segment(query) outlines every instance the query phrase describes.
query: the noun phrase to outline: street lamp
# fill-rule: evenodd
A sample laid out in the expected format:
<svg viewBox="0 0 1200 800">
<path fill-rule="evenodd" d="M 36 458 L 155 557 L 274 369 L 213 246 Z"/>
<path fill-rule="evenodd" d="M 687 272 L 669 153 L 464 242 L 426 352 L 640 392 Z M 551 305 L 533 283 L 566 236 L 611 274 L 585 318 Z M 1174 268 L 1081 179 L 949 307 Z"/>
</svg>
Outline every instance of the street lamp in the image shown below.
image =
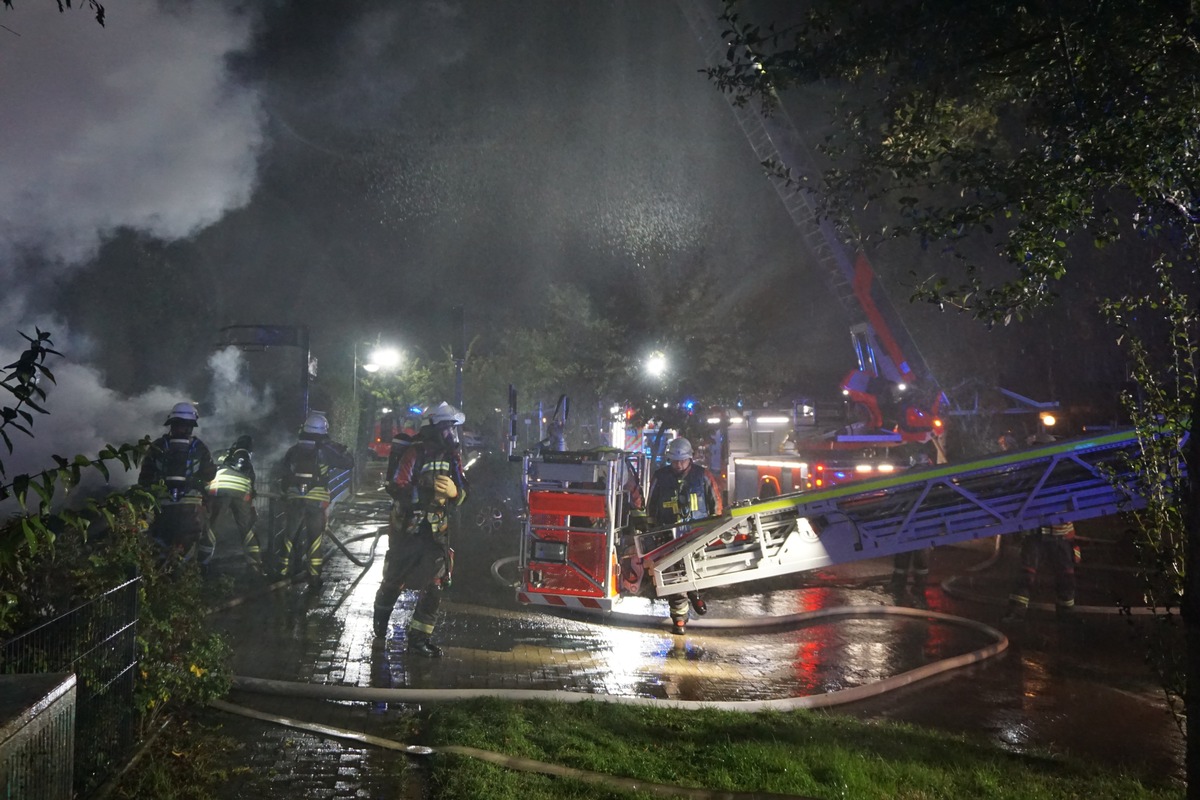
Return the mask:
<svg viewBox="0 0 1200 800">
<path fill-rule="evenodd" d="M 377 347 L 369 354 L 367 362 L 362 365 L 364 370 L 369 373 L 374 373 L 380 371 L 390 371 L 399 367 L 403 359 L 402 351 L 393 347 Z"/>
<path fill-rule="evenodd" d="M 656 379 L 661 378 L 665 375 L 668 367 L 668 363 L 666 355 L 660 351 L 653 351 L 647 358 L 645 364 L 646 373 L 651 377 Z"/>
</svg>

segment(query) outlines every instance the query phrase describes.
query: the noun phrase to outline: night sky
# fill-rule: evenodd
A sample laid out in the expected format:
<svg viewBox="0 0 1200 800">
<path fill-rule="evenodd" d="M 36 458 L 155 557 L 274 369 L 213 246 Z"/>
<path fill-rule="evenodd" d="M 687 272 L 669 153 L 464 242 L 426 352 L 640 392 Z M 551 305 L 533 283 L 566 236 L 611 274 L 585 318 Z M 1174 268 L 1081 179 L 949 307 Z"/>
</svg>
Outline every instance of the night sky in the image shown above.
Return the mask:
<svg viewBox="0 0 1200 800">
<path fill-rule="evenodd" d="M 67 357 L 55 370 L 66 386 L 52 405 L 57 428 L 38 448 L 83 453 L 103 442 L 155 432 L 173 401 L 206 393 L 233 368 L 210 359 L 221 326 L 262 323 L 310 326 L 315 354 L 336 364 L 356 341 L 390 340 L 434 356 L 449 344 L 448 308 L 464 305 L 469 336 L 503 337 L 502 319 L 535 318 L 546 284 L 557 281 L 597 286 L 698 263 L 720 265 L 730 299 L 758 303 L 755 336 L 779 348 L 760 368 L 841 372 L 852 366 L 845 317 L 806 263 L 797 235 L 720 94 L 700 75 L 701 53 L 675 2 L 635 0 L 257 3 L 251 13 L 228 2 L 109 2 L 105 28 L 85 9 L 58 14 L 52 1 L 19 0 L 0 22 L 0 265 L 6 281 L 0 358 L 20 347 L 15 330 L 50 329 Z M 961 320 L 907 305 L 902 269 L 893 295 L 931 365 L 957 377 L 997 359 L 974 342 L 994 342 L 998 353 L 1012 347 L 1012 333 L 985 334 Z M 223 408 L 226 426 L 247 409 Z"/>
</svg>

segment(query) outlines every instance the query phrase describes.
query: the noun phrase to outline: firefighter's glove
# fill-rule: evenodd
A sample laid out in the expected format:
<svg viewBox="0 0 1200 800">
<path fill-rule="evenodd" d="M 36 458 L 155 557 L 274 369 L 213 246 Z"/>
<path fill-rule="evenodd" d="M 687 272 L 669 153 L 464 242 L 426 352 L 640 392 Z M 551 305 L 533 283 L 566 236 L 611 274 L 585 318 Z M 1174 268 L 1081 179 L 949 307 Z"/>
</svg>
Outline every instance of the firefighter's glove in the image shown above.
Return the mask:
<svg viewBox="0 0 1200 800">
<path fill-rule="evenodd" d="M 443 503 L 447 500 L 451 500 L 457 497 L 459 493 L 458 488 L 454 482 L 449 476 L 441 475 L 434 478 L 434 485 L 435 495 L 438 501 Z"/>
</svg>

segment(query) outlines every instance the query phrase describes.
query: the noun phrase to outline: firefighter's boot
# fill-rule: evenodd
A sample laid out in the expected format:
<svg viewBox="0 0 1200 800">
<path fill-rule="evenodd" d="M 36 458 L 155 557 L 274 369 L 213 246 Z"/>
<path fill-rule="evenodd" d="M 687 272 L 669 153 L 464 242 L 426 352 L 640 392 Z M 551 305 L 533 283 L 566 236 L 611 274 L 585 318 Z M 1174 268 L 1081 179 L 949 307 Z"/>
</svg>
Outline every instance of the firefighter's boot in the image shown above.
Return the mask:
<svg viewBox="0 0 1200 800">
<path fill-rule="evenodd" d="M 410 631 L 409 635 L 407 648 L 408 652 L 417 655 L 427 658 L 439 658 L 443 656 L 443 650 L 434 643 L 428 634 L 418 632 Z"/>
<path fill-rule="evenodd" d="M 1018 599 L 1010 599 L 1010 603 L 1005 615 L 1001 618 L 1001 622 L 1008 623 L 1023 623 L 1026 618 L 1028 607 L 1028 600 L 1022 602 Z"/>
<path fill-rule="evenodd" d="M 682 617 L 672 616 L 672 633 L 676 635 L 684 635 L 686 632 L 687 617 Z"/>
<path fill-rule="evenodd" d="M 692 610 L 699 616 L 704 616 L 707 612 L 707 604 L 697 590 L 687 592 L 687 597 Z"/>
<path fill-rule="evenodd" d="M 387 636 L 388 626 L 392 609 L 390 606 L 382 609 L 378 607 L 374 608 L 373 625 L 373 633 L 375 637 L 381 639 Z"/>
</svg>

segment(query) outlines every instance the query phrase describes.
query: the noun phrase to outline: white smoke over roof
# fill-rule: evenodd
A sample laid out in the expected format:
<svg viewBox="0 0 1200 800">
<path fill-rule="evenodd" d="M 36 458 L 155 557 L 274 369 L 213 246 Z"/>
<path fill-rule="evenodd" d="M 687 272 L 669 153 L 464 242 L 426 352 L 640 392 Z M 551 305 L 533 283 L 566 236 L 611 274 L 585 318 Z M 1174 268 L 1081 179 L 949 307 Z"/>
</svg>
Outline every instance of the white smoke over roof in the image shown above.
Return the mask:
<svg viewBox="0 0 1200 800">
<path fill-rule="evenodd" d="M 213 2 L 177 4 L 166 7 L 156 0 L 126 0 L 108 9 L 106 28 L 99 26 L 87 8 L 59 14 L 54 3 L 27 0 L 0 14 L 0 23 L 13 32 L 0 31 L 0 136 L 5 152 L 0 161 L 0 264 L 21 247 L 68 264 L 93 256 L 105 233 L 126 225 L 168 240 L 187 236 L 247 202 L 253 189 L 263 118 L 257 93 L 230 80 L 226 60 L 250 41 L 250 21 Z"/>
</svg>

